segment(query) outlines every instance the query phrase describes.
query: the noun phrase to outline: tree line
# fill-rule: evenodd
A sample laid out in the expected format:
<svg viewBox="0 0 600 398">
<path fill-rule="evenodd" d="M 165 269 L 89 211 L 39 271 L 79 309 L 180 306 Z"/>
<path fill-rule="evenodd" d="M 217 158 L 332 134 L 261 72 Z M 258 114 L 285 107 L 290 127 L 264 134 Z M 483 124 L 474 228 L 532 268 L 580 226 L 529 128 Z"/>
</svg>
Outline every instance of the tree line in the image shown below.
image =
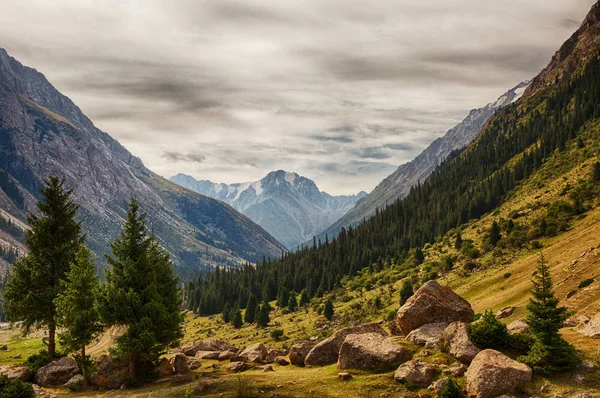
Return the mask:
<svg viewBox="0 0 600 398">
<path fill-rule="evenodd" d="M 64 330 L 59 337 L 61 348 L 80 355 L 85 386 L 88 382 L 86 346 L 93 342 L 104 329 L 111 326 L 124 326 L 126 331 L 115 341 L 117 355 L 128 358 L 130 378 L 135 379 L 152 374 L 159 357 L 167 348 L 175 345 L 182 336 L 181 294 L 168 252 L 160 246 L 153 233 L 148 233 L 145 224 L 145 215 L 141 213 L 135 199 L 131 200 L 122 232 L 110 245 L 111 253 L 105 256 L 110 268 L 105 271 L 106 283 L 101 283 L 96 273 L 95 259 L 92 253 L 84 244 L 86 236 L 81 232 L 81 222 L 75 219 L 80 206 L 71 199 L 73 191 L 64 188 L 64 181 L 50 176 L 41 192 L 41 200 L 37 203 L 38 213 L 28 215 L 29 230 L 24 233 L 29 254 L 20 257 L 13 263 L 3 294 L 3 302 L 6 319 L 12 322 L 21 321 L 25 333 L 42 328 L 48 331 L 47 361 L 59 356 L 56 345 L 57 328 Z"/>
<path fill-rule="evenodd" d="M 415 250 L 435 240 L 450 230 L 482 216 L 502 203 L 522 181 L 530 176 L 556 151 L 563 151 L 569 142 L 576 139 L 586 123 L 600 116 L 600 60 L 594 55 L 580 73 L 526 99 L 503 108 L 492 118 L 474 143 L 459 153 L 455 153 L 438 167 L 427 180 L 414 186 L 406 197 L 382 210 L 356 227 L 343 228 L 336 239 L 314 240 L 312 246 L 302 248 L 295 252 L 284 253 L 281 259 L 264 259 L 257 264 L 247 264 L 239 269 L 227 268 L 199 275 L 185 285 L 186 307 L 200 314 L 215 314 L 221 312 L 226 303 L 244 308 L 251 293 L 265 301 L 275 300 L 282 291 L 306 291 L 309 297 L 319 297 L 338 286 L 344 276 L 352 276 L 366 267 L 382 268 L 394 263 L 401 263 Z"/>
</svg>

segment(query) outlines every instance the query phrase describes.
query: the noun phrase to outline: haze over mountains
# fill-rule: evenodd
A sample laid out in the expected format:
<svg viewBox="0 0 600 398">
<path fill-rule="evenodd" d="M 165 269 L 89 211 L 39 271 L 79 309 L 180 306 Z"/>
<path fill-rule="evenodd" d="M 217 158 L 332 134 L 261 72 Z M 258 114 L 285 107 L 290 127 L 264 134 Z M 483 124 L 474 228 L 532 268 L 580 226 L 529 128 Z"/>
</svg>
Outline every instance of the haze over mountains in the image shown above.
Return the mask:
<svg viewBox="0 0 600 398">
<path fill-rule="evenodd" d="M 84 229 L 88 236 L 87 243 L 100 258 L 108 249 L 108 244 L 119 233 L 129 200 L 133 197 L 139 201 L 142 210 L 148 214 L 148 225 L 154 229 L 161 242 L 177 262 L 179 272 L 184 273 L 216 265 L 236 265 L 248 261 L 256 261 L 265 256 L 278 257 L 285 248 L 262 228 L 224 203 L 182 188 L 147 169 L 142 162 L 107 134 L 96 128 L 74 103 L 55 89 L 42 74 L 21 64 L 0 48 L 0 205 L 3 221 L 10 217 L 23 221 L 27 212 L 35 211 L 35 203 L 44 179 L 51 175 L 64 177 L 67 187 L 75 189 L 75 198 L 80 203 Z M 18 246 L 22 238 L 5 231 L 0 234 L 0 243 Z"/>
<path fill-rule="evenodd" d="M 405 197 L 413 186 L 423 181 L 434 171 L 436 167 L 454 151 L 464 148 L 476 138 L 486 123 L 496 112 L 504 107 L 517 101 L 524 93 L 530 82 L 524 81 L 506 92 L 496 100 L 479 109 L 473 109 L 461 123 L 451 129 L 443 136 L 434 141 L 413 160 L 398 167 L 396 171 L 378 184 L 376 188 L 347 213 L 324 231 L 318 237 L 322 239 L 326 233 L 330 238 L 338 235 L 342 227 L 355 226 L 364 219 L 372 216 L 378 208 L 382 209 L 387 205 L 394 203 L 397 199 Z"/>
<path fill-rule="evenodd" d="M 261 180 L 253 182 L 229 184 L 217 183 L 205 180 L 199 181 L 188 175 L 182 174 L 174 175 L 170 180 L 182 186 L 227 203 L 245 215 L 264 228 L 280 242 L 290 249 L 294 249 L 300 244 L 311 239 L 333 223 L 342 216 L 362 198 L 366 196 L 366 192 L 361 192 L 356 195 L 340 196 L 332 196 L 325 192 L 321 192 L 313 181 L 295 173 L 278 170 L 270 173 Z"/>
</svg>

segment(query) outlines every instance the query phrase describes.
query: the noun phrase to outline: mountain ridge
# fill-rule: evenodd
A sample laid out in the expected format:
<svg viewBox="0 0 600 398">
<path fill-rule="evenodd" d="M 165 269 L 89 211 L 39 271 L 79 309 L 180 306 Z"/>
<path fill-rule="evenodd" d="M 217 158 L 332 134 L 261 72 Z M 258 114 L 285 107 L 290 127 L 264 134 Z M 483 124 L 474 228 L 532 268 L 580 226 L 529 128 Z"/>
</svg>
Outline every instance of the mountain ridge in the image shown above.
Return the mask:
<svg viewBox="0 0 600 398">
<path fill-rule="evenodd" d="M 262 228 L 229 206 L 213 199 L 182 188 L 157 175 L 145 167 L 142 162 L 108 134 L 96 128 L 90 119 L 68 98 L 55 89 L 42 73 L 23 65 L 0 48 L 0 171 L 4 177 L 0 197 L 0 206 L 14 217 L 24 220 L 26 213 L 34 210 L 43 179 L 51 175 L 63 176 L 69 188 L 75 188 L 75 199 L 82 204 L 81 214 L 88 237 L 88 244 L 100 257 L 108 251 L 108 244 L 119 232 L 129 198 L 136 197 L 161 242 L 173 255 L 181 271 L 223 265 L 234 266 L 249 261 L 257 261 L 264 256 L 278 257 L 285 248 Z"/>
<path fill-rule="evenodd" d="M 366 192 L 361 192 L 356 195 L 333 196 L 319 189 L 313 181 L 296 173 L 277 170 L 269 173 L 261 180 L 250 182 L 229 184 L 217 183 L 206 180 L 197 180 L 191 176 L 180 173 L 170 178 L 170 180 L 184 187 L 225 202 L 244 214 L 261 226 L 277 239 L 290 249 L 294 249 L 300 244 L 313 237 L 341 216 L 359 200 L 365 196 Z"/>
</svg>

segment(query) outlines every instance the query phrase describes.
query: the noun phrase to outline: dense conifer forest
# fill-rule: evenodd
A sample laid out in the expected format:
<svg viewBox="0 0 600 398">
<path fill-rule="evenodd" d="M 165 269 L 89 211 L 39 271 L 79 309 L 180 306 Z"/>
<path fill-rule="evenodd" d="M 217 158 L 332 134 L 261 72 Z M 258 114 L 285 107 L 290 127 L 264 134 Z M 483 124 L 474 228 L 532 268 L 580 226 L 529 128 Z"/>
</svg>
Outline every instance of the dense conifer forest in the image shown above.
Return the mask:
<svg viewBox="0 0 600 398">
<path fill-rule="evenodd" d="M 600 62 L 595 55 L 580 72 L 573 77 L 539 91 L 534 95 L 505 108 L 492 118 L 475 143 L 460 153 L 456 153 L 438 167 L 429 179 L 413 188 L 407 197 L 380 211 L 357 227 L 342 230 L 338 237 L 324 242 L 314 241 L 312 246 L 292 253 L 285 253 L 280 260 L 265 259 L 255 266 L 248 264 L 241 269 L 217 269 L 186 284 L 186 303 L 189 308 L 201 314 L 213 314 L 221 312 L 226 303 L 244 308 L 251 293 L 263 300 L 274 300 L 283 291 L 306 292 L 310 297 L 319 296 L 339 285 L 344 276 L 353 276 L 358 271 L 367 267 L 380 268 L 406 260 L 414 248 L 418 249 L 453 229 L 494 209 L 507 198 L 520 182 L 532 175 L 554 151 L 564 151 L 571 140 L 575 140 L 586 123 L 600 117 Z M 579 199 L 575 196 L 573 206 L 577 208 Z"/>
</svg>

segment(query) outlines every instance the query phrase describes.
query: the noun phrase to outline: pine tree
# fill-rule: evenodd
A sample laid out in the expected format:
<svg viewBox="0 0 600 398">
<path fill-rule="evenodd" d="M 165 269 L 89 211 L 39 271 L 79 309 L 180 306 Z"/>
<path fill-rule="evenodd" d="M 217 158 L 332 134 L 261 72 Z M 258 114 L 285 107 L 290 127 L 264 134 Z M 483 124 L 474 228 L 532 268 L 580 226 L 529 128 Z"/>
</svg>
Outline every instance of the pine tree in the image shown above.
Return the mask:
<svg viewBox="0 0 600 398">
<path fill-rule="evenodd" d="M 414 255 L 413 257 L 415 265 L 419 265 L 423 263 L 424 261 L 424 255 L 421 249 L 422 248 L 416 247 L 414 251 Z"/>
<path fill-rule="evenodd" d="M 270 322 L 269 311 L 268 306 L 264 302 L 260 307 L 260 311 L 258 312 L 257 319 L 257 326 L 262 328 L 267 327 L 269 322 Z"/>
<path fill-rule="evenodd" d="M 3 296 L 5 314 L 9 321 L 23 321 L 23 330 L 27 335 L 33 328 L 48 327 L 48 352 L 51 359 L 55 355 L 56 315 L 56 306 L 54 301 L 63 288 L 61 283 L 75 259 L 77 253 L 86 238 L 81 232 L 81 223 L 75 220 L 79 207 L 71 198 L 74 190 L 64 189 L 64 181 L 51 176 L 45 182 L 45 186 L 41 191 L 42 198 L 37 204 L 39 215 L 30 214 L 27 219 L 31 229 L 25 233 L 25 242 L 28 248 L 29 254 L 21 257 L 13 264 Z"/>
<path fill-rule="evenodd" d="M 298 304 L 296 296 L 296 293 L 293 291 L 292 290 L 289 294 L 288 307 L 291 312 L 293 312 L 297 310 Z"/>
<path fill-rule="evenodd" d="M 593 180 L 596 182 L 600 182 L 600 161 L 595 163 L 594 163 L 592 175 Z"/>
<path fill-rule="evenodd" d="M 498 242 L 500 241 L 501 237 L 501 233 L 499 224 L 495 221 L 494 221 L 491 226 L 489 230 L 487 238 L 487 242 L 490 246 L 495 247 Z"/>
<path fill-rule="evenodd" d="M 223 307 L 222 315 L 222 319 L 225 323 L 229 323 L 230 319 L 230 314 L 231 310 L 228 300 Z"/>
<path fill-rule="evenodd" d="M 243 324 L 243 322 L 242 317 L 240 309 L 236 307 L 236 308 L 234 311 L 233 316 L 231 321 L 234 328 L 239 329 Z"/>
<path fill-rule="evenodd" d="M 572 314 L 563 306 L 559 306 L 559 300 L 555 296 L 553 290 L 553 284 L 550 273 L 550 269 L 546 264 L 542 253 L 537 268 L 537 272 L 532 281 L 533 285 L 532 296 L 527 306 L 528 314 L 525 319 L 535 339 L 533 346 L 528 354 L 519 358 L 520 361 L 525 363 L 541 374 L 547 374 L 574 369 L 579 364 L 581 360 L 576 354 L 573 346 L 563 339 L 559 332 L 565 322 Z"/>
<path fill-rule="evenodd" d="M 333 303 L 329 300 L 327 300 L 325 304 L 324 310 L 323 313 L 326 318 L 326 319 L 330 320 L 333 318 L 334 314 L 334 308 Z"/>
<path fill-rule="evenodd" d="M 413 290 L 413 286 L 411 282 L 407 280 L 405 280 L 402 285 L 400 292 L 400 304 L 401 306 L 405 304 L 408 299 L 414 294 Z"/>
<path fill-rule="evenodd" d="M 306 291 L 306 289 L 303 289 L 300 296 L 300 300 L 299 305 L 303 307 L 307 305 L 308 304 L 310 300 Z"/>
<path fill-rule="evenodd" d="M 247 323 L 253 323 L 255 320 L 256 314 L 256 310 L 257 300 L 254 294 L 250 294 L 246 307 L 244 315 L 244 322 Z"/>
<path fill-rule="evenodd" d="M 103 329 L 96 306 L 96 299 L 99 287 L 99 280 L 95 273 L 94 261 L 90 250 L 82 246 L 78 252 L 70 270 L 62 282 L 63 288 L 54 301 L 57 309 L 57 325 L 62 327 L 66 330 L 59 335 L 62 346 L 73 352 L 80 352 L 81 356 L 84 387 L 88 388 L 88 373 L 85 347 L 92 342 Z"/>
<path fill-rule="evenodd" d="M 286 286 L 282 286 L 280 289 L 277 300 L 276 304 L 279 308 L 283 308 L 288 306 L 289 300 L 289 296 L 288 292 L 285 287 Z"/>
<path fill-rule="evenodd" d="M 455 244 L 454 246 L 456 250 L 461 250 L 461 249 L 463 242 L 462 236 L 459 230 L 456 235 Z"/>
<path fill-rule="evenodd" d="M 148 237 L 144 223 L 145 215 L 139 213 L 138 203 L 132 198 L 126 222 L 120 236 L 111 245 L 112 254 L 105 257 L 111 268 L 105 271 L 106 281 L 99 298 L 99 307 L 103 321 L 108 325 L 126 326 L 126 332 L 115 340 L 118 351 L 128 356 L 129 366 L 129 374 L 132 379 L 150 374 L 160 355 L 168 348 L 175 345 L 182 336 L 181 294 L 178 288 L 178 279 L 174 274 L 169 254 L 158 243 L 153 234 Z"/>
</svg>

